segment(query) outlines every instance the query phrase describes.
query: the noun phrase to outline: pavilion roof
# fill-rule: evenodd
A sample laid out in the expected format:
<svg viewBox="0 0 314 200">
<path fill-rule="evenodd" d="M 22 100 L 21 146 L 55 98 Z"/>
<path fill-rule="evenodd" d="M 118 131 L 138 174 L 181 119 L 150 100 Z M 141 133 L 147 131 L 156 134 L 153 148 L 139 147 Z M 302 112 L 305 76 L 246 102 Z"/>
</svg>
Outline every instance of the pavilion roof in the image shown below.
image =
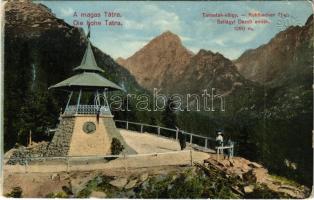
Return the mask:
<svg viewBox="0 0 314 200">
<path fill-rule="evenodd" d="M 72 70 L 79 72 L 78 74 L 74 75 L 73 76 L 54 85 L 49 87 L 49 89 L 55 88 L 59 88 L 71 90 L 82 88 L 87 89 L 103 89 L 108 88 L 108 90 L 125 90 L 121 88 L 121 87 L 114 83 L 103 77 L 100 73 L 104 72 L 105 71 L 98 67 L 91 47 L 90 41 L 88 41 L 87 49 L 86 50 L 81 63 L 79 67 L 77 67 Z"/>
<path fill-rule="evenodd" d="M 80 88 L 94 88 L 101 89 L 108 88 L 108 90 L 123 90 L 121 87 L 105 78 L 99 74 L 91 72 L 84 72 L 75 75 L 69 78 L 50 87 L 49 88 L 49 89 L 54 88 L 66 88 L 68 89 L 73 88 L 71 89 Z"/>
</svg>

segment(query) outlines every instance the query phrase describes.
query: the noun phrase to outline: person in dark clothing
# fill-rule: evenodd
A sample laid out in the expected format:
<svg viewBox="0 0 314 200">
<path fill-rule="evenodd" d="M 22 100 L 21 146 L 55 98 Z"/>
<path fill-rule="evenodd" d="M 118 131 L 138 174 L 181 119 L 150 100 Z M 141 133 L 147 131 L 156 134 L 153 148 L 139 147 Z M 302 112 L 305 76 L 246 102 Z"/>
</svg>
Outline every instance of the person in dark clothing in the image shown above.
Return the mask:
<svg viewBox="0 0 314 200">
<path fill-rule="evenodd" d="M 186 134 L 182 131 L 180 131 L 181 133 L 180 145 L 181 149 L 182 150 L 186 148 Z"/>
<path fill-rule="evenodd" d="M 185 149 L 186 147 L 186 133 L 185 135 L 183 131 L 182 131 L 177 127 L 176 126 L 178 133 L 178 137 L 181 150 Z"/>
</svg>

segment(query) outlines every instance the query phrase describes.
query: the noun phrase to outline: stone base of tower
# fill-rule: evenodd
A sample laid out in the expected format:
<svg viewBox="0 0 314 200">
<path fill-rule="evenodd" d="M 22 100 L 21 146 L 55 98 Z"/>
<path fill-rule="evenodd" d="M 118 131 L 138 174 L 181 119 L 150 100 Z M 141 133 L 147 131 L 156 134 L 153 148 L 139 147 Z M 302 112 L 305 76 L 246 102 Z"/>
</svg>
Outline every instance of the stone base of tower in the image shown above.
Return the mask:
<svg viewBox="0 0 314 200">
<path fill-rule="evenodd" d="M 79 156 L 102 155 L 107 155 L 111 154 L 111 142 L 114 137 L 118 139 L 122 144 L 125 148 L 124 153 L 129 154 L 135 154 L 136 152 L 126 144 L 123 138 L 120 134 L 115 125 L 112 115 L 101 116 L 97 119 L 96 115 L 76 115 L 72 116 L 63 116 L 53 138 L 48 147 L 46 156 Z M 86 122 L 92 122 L 95 126 L 95 130 L 89 133 L 85 132 L 83 127 Z"/>
</svg>

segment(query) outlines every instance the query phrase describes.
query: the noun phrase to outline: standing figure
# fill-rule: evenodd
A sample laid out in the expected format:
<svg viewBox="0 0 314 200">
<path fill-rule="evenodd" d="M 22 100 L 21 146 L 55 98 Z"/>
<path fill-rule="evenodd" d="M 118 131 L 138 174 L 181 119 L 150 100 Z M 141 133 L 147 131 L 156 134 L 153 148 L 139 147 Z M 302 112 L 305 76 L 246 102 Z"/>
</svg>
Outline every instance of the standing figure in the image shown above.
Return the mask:
<svg viewBox="0 0 314 200">
<path fill-rule="evenodd" d="M 218 130 L 220 131 L 217 131 L 216 142 L 216 148 L 218 147 L 222 147 L 223 145 L 223 140 L 222 131 Z M 217 151 L 218 154 L 221 153 L 223 154 L 223 149 L 222 151 L 221 149 L 222 153 L 221 151 L 220 153 L 217 148 Z"/>
<path fill-rule="evenodd" d="M 231 147 L 227 149 L 228 151 L 227 150 L 228 155 L 228 159 L 232 158 L 233 156 L 233 154 L 234 142 L 229 138 L 227 142 L 227 146 Z"/>
<path fill-rule="evenodd" d="M 219 147 L 223 146 L 223 139 L 222 132 L 221 131 L 217 131 L 216 142 L 216 146 Z"/>
<path fill-rule="evenodd" d="M 185 149 L 186 147 L 186 134 L 182 133 L 184 132 L 182 131 L 177 127 L 176 128 L 178 133 L 178 137 L 181 150 Z"/>
</svg>

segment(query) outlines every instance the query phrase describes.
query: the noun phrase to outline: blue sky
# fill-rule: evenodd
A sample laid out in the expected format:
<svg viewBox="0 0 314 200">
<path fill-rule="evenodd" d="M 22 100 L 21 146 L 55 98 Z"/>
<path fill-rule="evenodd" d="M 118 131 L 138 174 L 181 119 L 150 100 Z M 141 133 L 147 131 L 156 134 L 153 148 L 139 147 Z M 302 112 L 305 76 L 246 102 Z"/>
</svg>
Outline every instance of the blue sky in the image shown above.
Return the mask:
<svg viewBox="0 0 314 200">
<path fill-rule="evenodd" d="M 72 25 L 74 20 L 78 19 L 86 24 L 87 18 L 78 18 L 73 16 L 74 12 L 81 13 L 100 13 L 103 15 L 105 11 L 112 11 L 121 13 L 122 17 L 118 19 L 124 26 L 119 27 L 97 26 L 93 26 L 92 31 L 91 40 L 93 44 L 114 58 L 121 57 L 129 57 L 155 37 L 168 30 L 180 36 L 184 46 L 196 53 L 201 49 L 210 50 L 214 52 L 219 52 L 231 59 L 235 59 L 242 54 L 245 50 L 255 48 L 268 42 L 277 33 L 287 27 L 287 25 L 303 25 L 312 12 L 312 8 L 309 2 L 305 1 L 282 1 L 262 2 L 250 1 L 226 2 L 207 2 L 205 1 L 193 2 L 186 1 L 182 2 L 163 2 L 141 1 L 137 2 L 109 1 L 39 1 L 49 7 L 57 17 L 63 19 L 68 23 Z M 224 13 L 247 14 L 250 12 L 275 13 L 276 16 L 267 18 L 271 23 L 267 25 L 249 25 L 255 31 L 235 31 L 232 25 L 218 25 L 215 19 L 203 18 L 202 12 L 211 13 Z M 277 15 L 279 12 L 289 14 L 288 18 L 281 18 Z M 93 18 L 98 21 L 104 21 L 106 17 Z M 247 16 L 240 19 L 252 19 Z M 82 27 L 86 30 L 87 26 Z"/>
</svg>

